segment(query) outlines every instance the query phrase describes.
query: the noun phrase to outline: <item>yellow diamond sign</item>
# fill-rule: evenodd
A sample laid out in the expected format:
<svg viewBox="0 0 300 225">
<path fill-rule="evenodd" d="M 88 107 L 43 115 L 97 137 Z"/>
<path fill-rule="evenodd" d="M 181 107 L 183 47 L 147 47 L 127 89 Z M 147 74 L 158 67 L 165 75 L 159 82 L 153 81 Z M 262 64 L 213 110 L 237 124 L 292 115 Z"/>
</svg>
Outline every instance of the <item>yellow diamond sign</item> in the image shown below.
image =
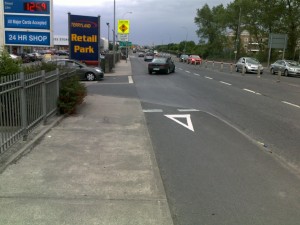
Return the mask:
<svg viewBox="0 0 300 225">
<path fill-rule="evenodd" d="M 129 20 L 118 20 L 118 33 L 123 34 L 129 34 L 130 26 Z"/>
</svg>

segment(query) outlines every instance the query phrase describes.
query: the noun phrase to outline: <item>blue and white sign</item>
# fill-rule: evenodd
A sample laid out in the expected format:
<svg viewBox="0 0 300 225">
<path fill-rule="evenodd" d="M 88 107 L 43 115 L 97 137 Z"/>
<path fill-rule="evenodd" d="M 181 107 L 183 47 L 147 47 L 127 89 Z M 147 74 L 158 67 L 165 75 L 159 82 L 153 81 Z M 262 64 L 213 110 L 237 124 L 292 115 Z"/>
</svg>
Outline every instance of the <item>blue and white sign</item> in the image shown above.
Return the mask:
<svg viewBox="0 0 300 225">
<path fill-rule="evenodd" d="M 27 15 L 29 16 L 21 15 L 13 15 L 7 14 L 9 15 L 4 15 L 5 27 L 6 28 L 11 28 L 30 29 L 44 29 L 49 30 L 50 28 L 50 16 L 33 16 Z"/>
<path fill-rule="evenodd" d="M 32 14 L 50 14 L 50 1 L 48 0 L 43 1 L 37 0 L 3 0 L 4 4 L 4 13 L 13 13 Z"/>
<path fill-rule="evenodd" d="M 49 46 L 50 44 L 50 32 L 35 32 L 15 31 L 5 31 L 5 44 L 8 45 L 19 45 L 42 46 Z"/>
</svg>

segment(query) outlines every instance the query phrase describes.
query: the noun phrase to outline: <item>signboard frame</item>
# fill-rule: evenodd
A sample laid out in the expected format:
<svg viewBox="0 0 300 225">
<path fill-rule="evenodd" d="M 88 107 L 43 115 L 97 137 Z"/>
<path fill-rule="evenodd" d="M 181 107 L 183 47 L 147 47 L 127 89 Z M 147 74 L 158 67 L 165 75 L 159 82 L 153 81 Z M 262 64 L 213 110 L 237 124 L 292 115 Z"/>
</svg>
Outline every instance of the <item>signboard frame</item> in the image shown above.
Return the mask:
<svg viewBox="0 0 300 225">
<path fill-rule="evenodd" d="M 70 13 L 68 14 L 69 36 L 69 58 L 81 61 L 92 63 L 99 62 L 100 48 L 100 16 L 96 17 L 88 16 L 77 15 L 73 15 Z"/>
</svg>

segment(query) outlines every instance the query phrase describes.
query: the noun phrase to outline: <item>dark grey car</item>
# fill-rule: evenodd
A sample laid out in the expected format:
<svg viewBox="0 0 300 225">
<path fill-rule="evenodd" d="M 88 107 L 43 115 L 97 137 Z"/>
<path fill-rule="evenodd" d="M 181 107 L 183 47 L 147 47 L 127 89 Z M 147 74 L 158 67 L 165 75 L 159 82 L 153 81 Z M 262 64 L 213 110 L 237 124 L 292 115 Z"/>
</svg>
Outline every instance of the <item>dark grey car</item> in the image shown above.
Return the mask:
<svg viewBox="0 0 300 225">
<path fill-rule="evenodd" d="M 290 60 L 277 60 L 277 61 L 270 65 L 270 72 L 273 74 L 278 73 L 280 70 L 282 74 L 286 76 L 295 75 L 300 75 L 300 65 L 298 62 Z"/>
<path fill-rule="evenodd" d="M 78 74 L 80 79 L 80 80 L 84 80 L 91 81 L 100 80 L 104 78 L 104 73 L 101 68 L 95 67 L 91 67 L 79 61 L 70 59 L 58 59 L 54 61 L 51 61 L 55 63 L 59 66 L 67 67 L 69 68 L 76 69 L 77 76 Z"/>
</svg>

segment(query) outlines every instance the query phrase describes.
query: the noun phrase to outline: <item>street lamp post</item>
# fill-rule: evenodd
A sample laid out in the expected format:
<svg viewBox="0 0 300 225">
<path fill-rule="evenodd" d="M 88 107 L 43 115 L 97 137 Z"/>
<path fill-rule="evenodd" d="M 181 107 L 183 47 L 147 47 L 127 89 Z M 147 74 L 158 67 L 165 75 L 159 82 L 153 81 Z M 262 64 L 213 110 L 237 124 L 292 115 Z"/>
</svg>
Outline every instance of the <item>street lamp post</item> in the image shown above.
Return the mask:
<svg viewBox="0 0 300 225">
<path fill-rule="evenodd" d="M 116 11 L 115 13 L 116 9 L 116 4 L 115 0 L 114 1 L 114 13 L 113 24 L 114 22 L 113 27 L 114 27 L 113 31 L 114 29 L 113 40 L 113 66 L 115 66 L 116 56 L 115 57 L 116 52 L 115 45 L 115 19 Z"/>
<path fill-rule="evenodd" d="M 109 49 L 109 38 L 110 34 L 109 36 L 110 29 L 110 25 L 108 21 L 106 24 L 108 27 L 108 51 Z"/>
<path fill-rule="evenodd" d="M 186 37 L 184 50 L 184 54 L 186 54 L 187 38 L 188 38 L 188 29 L 184 26 L 180 27 L 186 30 Z"/>
</svg>

